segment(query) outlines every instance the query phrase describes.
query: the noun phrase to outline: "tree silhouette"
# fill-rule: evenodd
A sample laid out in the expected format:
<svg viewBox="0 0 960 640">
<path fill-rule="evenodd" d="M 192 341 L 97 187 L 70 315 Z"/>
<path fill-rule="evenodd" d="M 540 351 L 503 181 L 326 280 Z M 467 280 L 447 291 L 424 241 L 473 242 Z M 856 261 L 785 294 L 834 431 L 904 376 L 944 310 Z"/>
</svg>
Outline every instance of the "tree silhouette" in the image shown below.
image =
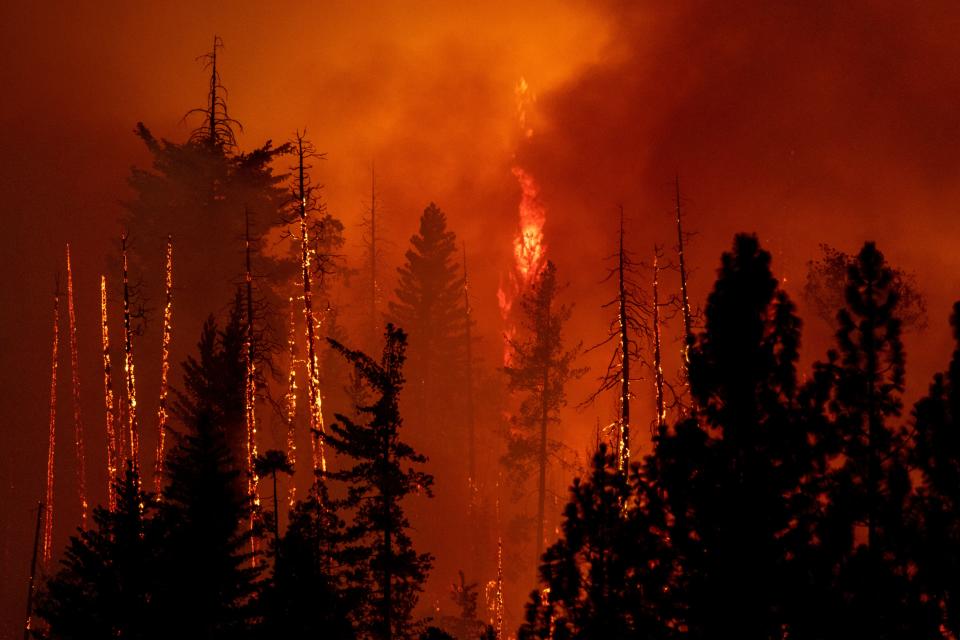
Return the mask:
<svg viewBox="0 0 960 640">
<path fill-rule="evenodd" d="M 48 582 L 37 606 L 37 614 L 46 624 L 46 629 L 35 635 L 52 639 L 67 638 L 159 638 L 156 610 L 152 605 L 158 586 L 155 579 L 157 563 L 157 533 L 151 522 L 154 501 L 140 490 L 141 480 L 129 464 L 126 473 L 116 483 L 116 510 L 98 507 L 93 512 L 93 528 L 83 530 L 70 539 L 61 568 Z"/>
<path fill-rule="evenodd" d="M 609 452 L 605 443 L 600 443 L 587 478 L 574 480 L 569 501 L 564 511 L 561 538 L 546 551 L 540 570 L 543 591 L 534 591 L 528 604 L 526 621 L 520 631 L 519 638 L 616 639 L 669 637 L 666 595 L 673 570 L 666 550 L 664 513 L 655 494 L 647 491 L 646 482 L 635 466 L 630 482 L 619 468 L 617 454 Z"/>
<path fill-rule="evenodd" d="M 271 449 L 256 457 L 254 464 L 256 474 L 261 477 L 271 476 L 273 487 L 273 503 L 274 507 L 272 517 L 275 553 L 278 553 L 279 545 L 279 505 L 277 485 L 277 474 L 282 473 L 292 477 L 295 470 L 284 452 Z"/>
<path fill-rule="evenodd" d="M 731 252 L 725 253 L 705 311 L 706 327 L 690 350 L 689 383 L 696 410 L 694 420 L 681 423 L 672 431 L 660 430 L 655 472 L 673 518 L 668 535 L 681 572 L 676 596 L 683 602 L 685 623 L 695 637 L 772 637 L 785 624 L 783 605 L 790 600 L 793 566 L 789 543 L 796 536 L 793 510 L 801 481 L 812 458 L 804 425 L 792 419 L 797 387 L 795 365 L 798 353 L 800 324 L 791 302 L 770 271 L 770 254 L 762 250 L 755 235 L 737 235 Z"/>
<path fill-rule="evenodd" d="M 165 464 L 168 479 L 158 509 L 158 519 L 164 534 L 158 572 L 162 584 L 155 597 L 155 605 L 162 614 L 159 627 L 169 634 L 175 634 L 182 620 L 188 620 L 196 635 L 209 638 L 243 637 L 250 632 L 254 618 L 253 597 L 256 593 L 259 570 L 251 561 L 249 518 L 251 506 L 235 448 L 230 445 L 232 430 L 243 434 L 244 330 L 242 319 L 242 299 L 239 295 L 226 330 L 219 332 L 212 318 L 205 324 L 199 344 L 199 359 L 189 358 L 184 364 L 184 390 L 177 393 L 176 414 L 185 428 L 174 435 L 175 444 Z"/>
<path fill-rule="evenodd" d="M 928 634 L 926 606 L 910 584 L 914 564 L 909 552 L 911 529 L 903 516 L 912 487 L 905 459 L 905 433 L 893 422 L 900 417 L 905 377 L 905 356 L 901 339 L 900 290 L 896 274 L 873 243 L 868 242 L 848 267 L 845 284 L 845 306 L 838 311 L 837 350 L 822 364 L 827 434 L 822 443 L 823 454 L 827 459 L 825 510 L 818 534 L 830 571 L 837 579 L 827 586 L 835 602 L 834 624 L 843 631 L 879 638 L 921 637 Z"/>
<path fill-rule="evenodd" d="M 538 472 L 536 560 L 538 564 L 543 551 L 545 522 L 546 476 L 549 456 L 559 450 L 559 444 L 548 436 L 549 426 L 559 421 L 558 412 L 566 403 L 565 384 L 583 374 L 583 369 L 575 369 L 572 365 L 580 350 L 580 344 L 570 350 L 565 350 L 563 342 L 563 328 L 570 315 L 569 306 L 555 304 L 558 288 L 555 265 L 549 260 L 532 287 L 521 297 L 522 327 L 527 337 L 511 341 L 512 363 L 504 368 L 508 378 L 508 390 L 522 395 L 518 414 L 513 418 L 504 463 L 512 474 L 519 479 L 526 479 L 535 468 Z"/>
<path fill-rule="evenodd" d="M 956 345 L 947 372 L 935 374 L 927 396 L 917 402 L 914 411 L 914 446 L 910 452 L 910 462 L 922 475 L 913 501 L 913 511 L 919 515 L 921 532 L 916 549 L 917 578 L 921 587 L 939 607 L 939 621 L 952 636 L 960 633 L 960 423 L 960 302 L 954 304 L 950 320 Z"/>
<path fill-rule="evenodd" d="M 369 419 L 361 422 L 336 413 L 337 423 L 331 425 L 328 442 L 336 452 L 351 457 L 352 465 L 340 470 L 327 472 L 324 476 L 346 483 L 348 494 L 343 504 L 355 512 L 348 532 L 362 552 L 363 567 L 368 573 L 370 595 L 362 617 L 365 630 L 375 638 L 406 638 L 411 630 L 413 609 L 432 563 L 431 554 L 417 554 L 408 535 L 409 524 L 401 503 L 411 493 L 431 494 L 432 476 L 417 469 L 427 459 L 401 440 L 402 418 L 399 411 L 399 397 L 404 380 L 402 371 L 406 353 L 406 334 L 389 323 L 385 331 L 385 345 L 379 362 L 359 351 L 349 349 L 335 340 L 328 341 L 354 368 L 373 394 L 372 403 L 357 407 L 359 414 Z"/>
</svg>

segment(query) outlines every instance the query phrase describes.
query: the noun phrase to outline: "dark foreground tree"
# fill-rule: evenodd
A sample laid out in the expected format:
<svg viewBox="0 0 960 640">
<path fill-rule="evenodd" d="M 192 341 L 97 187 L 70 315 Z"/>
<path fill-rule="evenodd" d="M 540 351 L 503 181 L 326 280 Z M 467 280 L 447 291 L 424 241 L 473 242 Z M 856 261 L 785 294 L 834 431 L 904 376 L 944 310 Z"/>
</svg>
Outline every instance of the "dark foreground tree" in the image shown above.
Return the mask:
<svg viewBox="0 0 960 640">
<path fill-rule="evenodd" d="M 264 615 L 263 638 L 301 638 L 322 637 L 331 640 L 350 640 L 358 636 L 352 623 L 353 613 L 362 607 L 363 590 L 357 581 L 366 577 L 364 572 L 355 573 L 355 551 L 347 546 L 345 524 L 332 507 L 331 501 L 321 480 L 314 484 L 307 498 L 297 503 L 290 515 L 290 522 L 277 550 L 273 579 L 263 592 L 262 607 Z"/>
<path fill-rule="evenodd" d="M 178 394 L 176 411 L 184 429 L 175 435 L 175 444 L 166 461 L 168 481 L 162 495 L 157 518 L 164 535 L 157 574 L 161 584 L 155 596 L 155 606 L 161 615 L 158 625 L 170 638 L 182 633 L 184 621 L 189 621 L 190 632 L 205 638 L 242 638 L 250 634 L 254 620 L 253 598 L 257 590 L 258 569 L 251 551 L 250 504 L 237 459 L 228 443 L 228 431 L 236 426 L 235 415 L 242 415 L 243 371 L 241 324 L 232 321 L 224 332 L 218 332 L 212 319 L 205 325 L 199 345 L 199 360 L 191 359 L 184 365 L 184 391 Z"/>
<path fill-rule="evenodd" d="M 150 525 L 153 501 L 140 490 L 140 479 L 129 467 L 122 479 L 116 483 L 116 510 L 112 512 L 103 507 L 95 508 L 93 515 L 94 527 L 81 531 L 70 539 L 60 571 L 50 579 L 37 607 L 37 614 L 48 627 L 37 636 L 54 639 L 115 638 L 145 639 L 162 637 L 156 628 L 157 616 L 151 604 L 157 587 L 155 579 L 157 543 L 156 530 Z"/>
<path fill-rule="evenodd" d="M 605 443 L 596 452 L 588 477 L 574 481 L 564 515 L 560 539 L 546 551 L 539 571 L 544 591 L 534 591 L 527 606 L 526 620 L 518 636 L 525 639 L 594 639 L 626 640 L 633 638 L 669 638 L 669 581 L 673 571 L 667 551 L 663 510 L 656 493 L 648 491 L 646 481 L 635 466 L 630 482 L 620 468 L 617 454 L 609 452 Z"/>
<path fill-rule="evenodd" d="M 359 351 L 352 350 L 333 340 L 328 341 L 355 369 L 357 374 L 372 391 L 372 403 L 355 408 L 367 421 L 358 421 L 339 413 L 326 440 L 336 452 L 349 457 L 351 465 L 341 470 L 327 472 L 327 477 L 346 483 L 347 496 L 343 504 L 354 512 L 348 533 L 359 556 L 356 560 L 366 575 L 355 574 L 355 579 L 366 581 L 369 593 L 364 605 L 356 611 L 363 632 L 375 638 L 408 638 L 413 630 L 413 610 L 433 562 L 430 553 L 416 553 L 409 536 L 409 523 L 401 504 L 412 492 L 431 496 L 432 476 L 417 469 L 427 459 L 401 440 L 402 418 L 399 411 L 399 395 L 403 385 L 403 367 L 406 349 L 406 334 L 388 323 L 385 333 L 385 345 L 379 362 Z"/>
<path fill-rule="evenodd" d="M 812 458 L 804 425 L 792 419 L 797 387 L 795 365 L 798 353 L 800 324 L 791 302 L 770 271 L 771 258 L 753 235 L 737 235 L 732 251 L 725 253 L 705 311 L 706 325 L 690 352 L 689 383 L 696 411 L 695 418 L 659 435 L 655 472 L 671 512 L 670 542 L 679 564 L 680 579 L 674 595 L 682 604 L 684 622 L 693 637 L 775 638 L 785 623 L 784 604 L 792 599 L 794 559 L 805 544 L 795 518 L 801 483 Z"/>
<path fill-rule="evenodd" d="M 919 516 L 921 535 L 916 549 L 917 581 L 922 589 L 939 608 L 937 619 L 953 637 L 960 634 L 960 302 L 954 304 L 951 320 L 955 347 L 947 372 L 935 374 L 927 396 L 917 403 L 914 412 L 914 446 L 910 455 L 911 464 L 921 473 L 919 486 L 913 500 L 913 511 Z"/>
</svg>

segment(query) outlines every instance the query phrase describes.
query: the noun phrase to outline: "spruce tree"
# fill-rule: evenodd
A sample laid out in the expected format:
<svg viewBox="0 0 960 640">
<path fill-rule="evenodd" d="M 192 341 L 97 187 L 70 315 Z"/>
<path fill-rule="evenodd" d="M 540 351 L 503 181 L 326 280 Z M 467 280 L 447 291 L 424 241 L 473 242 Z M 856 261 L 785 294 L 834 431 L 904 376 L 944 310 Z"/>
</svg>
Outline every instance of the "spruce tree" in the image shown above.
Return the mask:
<svg viewBox="0 0 960 640">
<path fill-rule="evenodd" d="M 264 615 L 263 636 L 269 638 L 323 637 L 332 640 L 348 640 L 357 637 L 354 625 L 354 613 L 362 608 L 364 589 L 360 587 L 366 578 L 366 572 L 356 570 L 356 550 L 350 547 L 345 524 L 337 513 L 321 479 L 314 483 L 307 497 L 297 503 L 290 515 L 289 525 L 277 549 L 273 577 L 263 593 L 262 610 Z"/>
<path fill-rule="evenodd" d="M 443 398 L 451 398 L 461 380 L 457 373 L 461 365 L 462 335 L 464 331 L 463 280 L 457 257 L 456 235 L 448 229 L 446 216 L 434 203 L 430 203 L 421 216 L 418 233 L 410 238 L 411 248 L 405 253 L 405 263 L 398 269 L 399 282 L 395 293 L 397 300 L 389 303 L 389 312 L 393 322 L 409 333 L 410 353 L 407 377 L 411 383 L 408 387 L 415 401 L 417 422 L 421 422 L 429 416 L 431 422 L 449 423 L 454 408 Z"/>
<path fill-rule="evenodd" d="M 161 618 L 158 624 L 168 636 L 183 632 L 183 621 L 189 621 L 191 633 L 204 638 L 242 638 L 252 634 L 258 570 L 251 552 L 250 503 L 230 431 L 243 429 L 243 327 L 239 300 L 224 331 L 218 331 L 212 317 L 204 326 L 199 345 L 199 359 L 190 358 L 184 364 L 184 390 L 177 393 L 175 412 L 182 424 L 166 462 L 167 481 L 159 506 L 158 519 L 164 533 L 158 575 L 162 583 L 154 601 Z"/>
<path fill-rule="evenodd" d="M 366 633 L 375 638 L 407 638 L 412 633 L 414 608 L 434 559 L 427 553 L 416 553 L 409 535 L 409 522 L 401 504 L 412 493 L 432 494 L 433 477 L 417 468 L 427 460 L 401 439 L 402 418 L 399 409 L 399 397 L 404 382 L 403 368 L 407 343 L 404 331 L 388 323 L 385 333 L 385 344 L 379 361 L 330 339 L 330 345 L 349 362 L 372 393 L 372 402 L 355 408 L 367 421 L 356 420 L 342 414 L 336 414 L 337 423 L 332 424 L 327 441 L 336 452 L 349 457 L 352 464 L 340 470 L 327 472 L 326 477 L 346 483 L 347 496 L 343 504 L 354 512 L 348 532 L 358 556 L 356 560 L 366 575 L 356 574 L 356 578 L 369 580 L 369 597 L 364 600 L 367 606 L 357 611 Z"/>
<path fill-rule="evenodd" d="M 510 364 L 504 368 L 508 378 L 508 388 L 511 393 L 519 394 L 521 399 L 519 410 L 514 418 L 507 445 L 508 449 L 502 461 L 516 480 L 525 480 L 534 471 L 538 473 L 536 539 L 536 561 L 539 565 L 544 543 L 546 488 L 546 478 L 549 456 L 559 450 L 559 443 L 550 436 L 550 426 L 559 422 L 559 411 L 566 403 L 566 383 L 582 375 L 583 371 L 572 366 L 580 350 L 580 344 L 567 351 L 564 346 L 563 328 L 570 315 L 570 307 L 556 303 L 558 288 L 555 264 L 548 261 L 532 287 L 521 297 L 522 329 L 525 335 L 511 343 L 512 355 Z"/>
<path fill-rule="evenodd" d="M 142 639 L 163 637 L 156 629 L 157 613 L 153 603 L 158 586 L 155 580 L 157 561 L 157 532 L 152 520 L 154 505 L 152 498 L 142 492 L 138 475 L 128 466 L 126 473 L 116 483 L 116 509 L 111 511 L 101 506 L 93 510 L 93 528 L 80 531 L 70 539 L 61 568 L 48 582 L 36 610 L 37 616 L 46 622 L 46 629 L 38 635 L 51 639 L 120 638 Z"/>
</svg>

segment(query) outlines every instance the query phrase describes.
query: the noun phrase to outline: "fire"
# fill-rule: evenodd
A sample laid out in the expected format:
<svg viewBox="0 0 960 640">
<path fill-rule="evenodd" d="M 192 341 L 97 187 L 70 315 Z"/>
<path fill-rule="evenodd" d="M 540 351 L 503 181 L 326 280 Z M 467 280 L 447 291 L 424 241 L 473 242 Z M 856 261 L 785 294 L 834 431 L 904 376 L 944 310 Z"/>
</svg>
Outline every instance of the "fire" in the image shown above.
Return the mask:
<svg viewBox="0 0 960 640">
<path fill-rule="evenodd" d="M 156 494 L 160 495 L 164 456 L 165 440 L 168 418 L 167 404 L 169 364 L 169 348 L 172 330 L 171 318 L 172 314 L 172 267 L 173 251 L 172 238 L 168 236 L 166 248 L 165 289 L 165 302 L 163 318 L 161 350 L 161 373 L 158 409 L 158 428 L 154 473 L 154 487 Z"/>
<path fill-rule="evenodd" d="M 543 229 L 546 222 L 546 209 L 540 197 L 540 188 L 534 176 L 519 164 L 515 164 L 511 170 L 521 190 L 521 197 L 518 209 L 518 230 L 513 242 L 514 263 L 506 283 L 502 281 L 498 293 L 498 301 L 505 328 L 504 364 L 509 365 L 511 358 L 511 344 L 516 332 L 515 322 L 512 317 L 513 303 L 538 277 L 546 261 L 546 246 Z M 535 101 L 525 80 L 521 78 L 516 90 L 519 122 L 524 138 L 532 138 L 533 130 L 529 123 L 528 109 Z"/>
<path fill-rule="evenodd" d="M 107 289 L 105 276 L 101 274 L 100 288 L 101 333 L 102 343 L 104 380 L 104 395 L 106 422 L 107 448 L 108 507 L 110 511 L 114 511 L 116 507 L 116 501 L 115 482 L 117 478 L 118 462 L 118 455 L 115 425 L 114 400 L 110 354 L 107 305 Z"/>
<path fill-rule="evenodd" d="M 73 410 L 75 433 L 75 442 L 77 458 L 77 471 L 78 493 L 81 506 L 81 527 L 85 529 L 88 509 L 85 481 L 85 455 L 81 407 L 77 336 L 76 317 L 74 301 L 70 246 L 68 242 L 66 249 L 68 311 L 70 338 Z"/>
<path fill-rule="evenodd" d="M 56 411 L 56 406 L 59 336 L 59 286 L 54 296 L 52 353 L 49 420 L 48 453 L 46 475 L 45 502 L 45 512 L 43 526 L 43 535 L 42 558 L 44 568 L 49 567 L 52 551 L 54 492 L 54 471 Z"/>
<path fill-rule="evenodd" d="M 122 268 L 123 290 L 124 342 L 125 360 L 124 364 L 126 397 L 127 441 L 129 448 L 129 459 L 134 469 L 139 469 L 139 438 L 137 422 L 137 411 L 135 373 L 133 351 L 133 333 L 131 319 L 128 262 L 128 258 L 126 242 L 128 236 L 124 235 L 122 239 Z"/>
<path fill-rule="evenodd" d="M 296 458 L 295 425 L 297 395 L 296 370 L 296 327 L 294 306 L 292 297 L 289 298 L 290 311 L 288 341 L 289 363 L 288 387 L 285 399 L 286 409 L 287 443 L 287 456 L 291 467 L 295 468 Z M 289 485 L 289 504 L 292 509 L 295 505 L 296 486 L 291 478 Z"/>
</svg>

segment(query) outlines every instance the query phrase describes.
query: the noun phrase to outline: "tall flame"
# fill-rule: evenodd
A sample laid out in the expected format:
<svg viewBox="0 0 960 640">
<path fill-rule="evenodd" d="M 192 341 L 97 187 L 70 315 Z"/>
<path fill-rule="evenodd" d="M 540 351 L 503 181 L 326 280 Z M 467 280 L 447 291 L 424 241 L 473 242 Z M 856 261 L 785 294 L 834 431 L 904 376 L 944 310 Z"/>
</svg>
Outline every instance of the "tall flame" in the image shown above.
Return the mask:
<svg viewBox="0 0 960 640">
<path fill-rule="evenodd" d="M 291 467 L 295 468 L 296 458 L 295 425 L 297 394 L 296 369 L 297 360 L 296 355 L 296 327 L 294 306 L 292 296 L 289 300 L 290 311 L 288 341 L 289 361 L 288 387 L 285 399 L 286 409 L 287 443 L 287 456 Z M 295 483 L 291 477 L 288 493 L 289 504 L 292 509 L 295 504 L 296 488 Z"/>
<path fill-rule="evenodd" d="M 81 509 L 81 527 L 85 529 L 88 509 L 85 480 L 85 454 L 83 426 L 81 416 L 81 405 L 80 382 L 76 317 L 74 301 L 72 270 L 69 242 L 66 247 L 68 311 L 70 336 L 73 413 L 75 434 L 75 442 L 77 461 L 77 486 Z"/>
<path fill-rule="evenodd" d="M 518 209 L 518 228 L 513 243 L 514 262 L 506 282 L 502 281 L 498 291 L 498 301 L 505 328 L 504 364 L 509 365 L 511 358 L 511 344 L 516 331 L 512 311 L 514 302 L 538 277 L 546 261 L 546 246 L 543 230 L 546 220 L 546 209 L 540 197 L 540 188 L 534 176 L 522 166 L 515 164 L 511 170 L 521 190 L 521 197 Z M 529 122 L 529 109 L 535 100 L 525 80 L 521 78 L 516 89 L 519 122 L 523 136 L 528 139 L 534 134 Z"/>
<path fill-rule="evenodd" d="M 165 441 L 168 419 L 167 403 L 169 366 L 169 348 L 172 332 L 172 269 L 173 251 L 172 238 L 168 235 L 166 247 L 165 282 L 165 302 L 163 318 L 161 349 L 161 373 L 158 411 L 157 442 L 154 471 L 154 489 L 157 495 L 160 495 L 165 449 Z"/>
<path fill-rule="evenodd" d="M 104 395 L 106 422 L 107 446 L 108 509 L 113 512 L 116 508 L 116 490 L 115 483 L 118 471 L 118 453 L 116 437 L 113 387 L 108 324 L 107 301 L 107 289 L 105 276 L 101 274 L 100 291 L 101 330 L 104 379 Z"/>
<path fill-rule="evenodd" d="M 49 420 L 48 451 L 46 474 L 45 511 L 43 526 L 43 540 L 42 553 L 43 567 L 48 569 L 52 553 L 53 520 L 54 510 L 54 469 L 56 421 L 57 383 L 59 336 L 59 286 L 54 296 L 52 349 L 50 395 Z"/>
</svg>

